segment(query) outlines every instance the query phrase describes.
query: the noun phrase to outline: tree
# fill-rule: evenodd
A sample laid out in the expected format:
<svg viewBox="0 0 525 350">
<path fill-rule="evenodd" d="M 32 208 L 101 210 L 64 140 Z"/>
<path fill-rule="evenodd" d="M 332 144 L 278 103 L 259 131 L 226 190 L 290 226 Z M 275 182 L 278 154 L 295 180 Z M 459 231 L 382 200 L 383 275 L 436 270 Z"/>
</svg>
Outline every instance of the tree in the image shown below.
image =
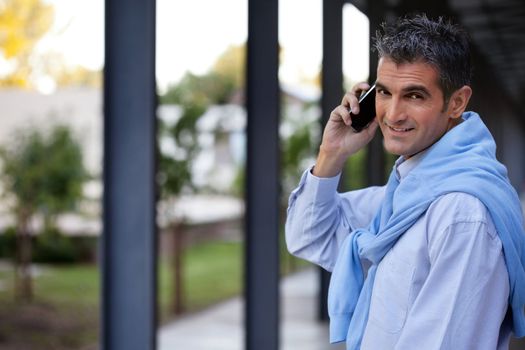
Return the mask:
<svg viewBox="0 0 525 350">
<path fill-rule="evenodd" d="M 181 108 L 180 116 L 173 125 L 167 125 L 160 119 L 159 124 L 159 158 L 159 169 L 157 177 L 162 199 L 173 204 L 174 200 L 184 191 L 195 191 L 195 186 L 192 181 L 192 164 L 200 150 L 198 142 L 197 127 L 198 120 L 212 104 L 224 104 L 229 102 L 233 94 L 240 89 L 243 83 L 243 72 L 244 46 L 240 47 L 230 47 L 219 58 L 211 71 L 203 75 L 186 74 L 178 84 L 170 86 L 167 91 L 159 100 L 164 104 L 175 104 Z M 173 308 L 176 315 L 183 312 L 182 283 L 182 263 L 181 258 L 183 241 L 179 222 L 171 222 L 169 230 L 173 232 L 174 244 L 174 281 L 175 291 Z M 161 138 L 169 138 L 175 146 L 176 150 L 175 154 L 163 152 L 160 142 Z"/>
<path fill-rule="evenodd" d="M 176 154 L 167 154 L 160 151 L 159 162 L 159 181 L 162 197 L 166 198 L 179 195 L 184 189 L 191 190 L 195 188 L 191 180 L 191 165 L 199 150 L 199 146 L 197 142 L 197 122 L 211 104 L 223 104 L 228 102 L 235 89 L 235 85 L 233 77 L 213 71 L 207 74 L 200 76 L 188 73 L 183 78 L 177 85 L 170 86 L 167 92 L 160 98 L 161 104 L 173 104 L 181 107 L 181 115 L 173 125 L 166 125 L 161 119 L 159 130 L 159 139 L 166 136 L 172 140 L 176 148 Z"/>
<path fill-rule="evenodd" d="M 227 81 L 216 79 L 212 75 L 200 76 L 187 74 L 178 85 L 170 87 L 167 93 L 161 97 L 161 103 L 178 105 L 181 109 L 181 115 L 173 125 L 167 125 L 160 119 L 159 124 L 159 133 L 158 140 L 159 158 L 158 182 L 162 199 L 173 206 L 176 197 L 184 190 L 194 190 L 195 186 L 192 181 L 191 165 L 199 150 L 199 146 L 197 142 L 197 121 L 204 113 L 212 102 L 218 100 L 224 100 L 229 91 Z M 174 295 L 173 310 L 176 315 L 184 311 L 183 291 L 182 284 L 183 279 L 182 272 L 182 251 L 183 239 L 180 227 L 181 222 L 169 222 L 169 229 L 173 234 L 173 274 L 175 291 Z M 163 152 L 161 146 L 161 138 L 171 139 L 176 149 L 175 154 Z"/>
<path fill-rule="evenodd" d="M 48 135 L 43 134 L 41 130 L 33 129 L 18 131 L 10 144 L 0 149 L 0 157 L 3 167 L 1 175 L 3 182 L 5 193 L 11 200 L 11 211 L 16 219 L 17 231 L 17 249 L 15 263 L 15 295 L 22 300 L 30 300 L 32 296 L 31 276 L 29 270 L 31 259 L 31 234 L 29 226 L 30 221 L 38 212 L 44 219 L 45 232 L 54 228 L 57 215 L 62 212 L 73 209 L 82 196 L 82 186 L 87 177 L 87 172 L 84 167 L 80 145 L 74 139 L 71 131 L 68 127 L 59 125 L 53 128 Z"/>
<path fill-rule="evenodd" d="M 47 4 L 41 0 L 0 0 L 0 59 L 4 59 L 10 65 L 11 69 L 2 77 L 0 77 L 0 87 L 31 87 L 30 77 L 33 70 L 33 64 L 34 48 L 37 43 L 50 29 L 54 19 L 54 10 L 52 5 Z"/>
<path fill-rule="evenodd" d="M 166 136 L 172 139 L 178 151 L 177 156 L 161 153 L 159 159 L 159 181 L 164 198 L 179 195 L 184 188 L 190 189 L 194 187 L 191 181 L 191 171 L 190 167 L 199 150 L 196 140 L 197 133 L 196 126 L 198 120 L 211 104 L 224 104 L 229 102 L 235 92 L 243 88 L 244 84 L 244 77 L 245 45 L 239 46 L 230 46 L 220 55 L 210 71 L 206 74 L 200 76 L 188 73 L 175 85 L 170 86 L 165 94 L 160 97 L 160 103 L 165 104 L 175 104 L 182 108 L 181 116 L 174 125 L 169 126 L 160 121 L 159 137 Z"/>
</svg>

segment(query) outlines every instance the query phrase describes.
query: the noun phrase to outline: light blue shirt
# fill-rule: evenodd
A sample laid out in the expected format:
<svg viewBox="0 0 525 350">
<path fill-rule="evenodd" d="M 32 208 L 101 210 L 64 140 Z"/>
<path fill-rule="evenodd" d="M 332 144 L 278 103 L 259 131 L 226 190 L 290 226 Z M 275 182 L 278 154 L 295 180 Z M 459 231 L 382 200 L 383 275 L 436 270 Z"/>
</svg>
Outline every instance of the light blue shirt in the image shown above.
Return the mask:
<svg viewBox="0 0 525 350">
<path fill-rule="evenodd" d="M 499 350 L 508 349 L 511 330 L 511 320 L 505 318 L 508 306 L 509 290 L 509 279 L 502 250 L 502 245 L 486 207 L 476 198 L 468 194 L 455 192 L 444 195 L 436 200 L 425 213 L 396 243 L 379 264 L 372 293 L 369 316 L 363 337 L 361 349 L 366 350 L 388 349 L 454 349 Z M 337 193 L 339 176 L 332 178 L 317 178 L 306 170 L 297 189 L 293 191 L 290 197 L 286 227 L 286 237 L 288 248 L 292 254 L 310 261 L 331 271 L 337 259 L 340 245 L 354 228 L 367 226 L 379 208 L 384 195 L 385 187 L 373 187 L 341 194 Z M 420 155 L 405 161 L 401 157 L 396 164 L 396 173 L 400 182 L 419 163 Z"/>
</svg>

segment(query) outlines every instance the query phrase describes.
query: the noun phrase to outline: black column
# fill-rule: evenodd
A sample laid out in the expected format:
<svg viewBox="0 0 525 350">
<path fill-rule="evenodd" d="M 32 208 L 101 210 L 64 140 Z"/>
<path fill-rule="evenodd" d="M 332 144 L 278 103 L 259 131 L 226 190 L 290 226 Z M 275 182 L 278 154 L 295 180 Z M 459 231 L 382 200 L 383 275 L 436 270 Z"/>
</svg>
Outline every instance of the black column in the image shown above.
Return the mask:
<svg viewBox="0 0 525 350">
<path fill-rule="evenodd" d="M 156 346 L 156 240 L 155 213 L 155 112 L 155 0 L 105 0 L 105 25 L 104 114 L 104 212 L 103 216 L 104 228 L 102 240 L 102 328 L 101 347 L 106 350 L 153 350 Z"/>
<path fill-rule="evenodd" d="M 321 106 L 322 114 L 321 121 L 324 128 L 332 110 L 341 103 L 344 91 L 343 86 L 343 66 L 342 62 L 343 58 L 343 12 L 344 0 L 323 0 L 323 47 L 322 70 L 322 89 Z M 320 281 L 320 286 L 318 316 L 319 320 L 328 320 L 327 303 L 328 288 L 330 279 L 330 273 L 319 267 Z"/>
<path fill-rule="evenodd" d="M 343 34 L 343 10 L 344 0 L 323 0 L 323 19 L 322 32 L 323 43 L 322 72 L 322 90 L 321 103 L 322 115 L 321 119 L 323 128 L 328 120 L 332 110 L 341 103 L 344 91 L 343 86 L 343 44 L 342 40 Z"/>
<path fill-rule="evenodd" d="M 383 144 L 382 132 L 378 131 L 367 147 L 367 155 L 366 184 L 367 186 L 378 185 L 384 185 L 386 181 L 386 159 Z M 370 29 L 370 48 L 372 48 L 373 43 L 372 39 L 375 35 L 376 30 L 378 30 L 380 25 L 383 21 L 385 11 L 383 1 L 374 0 L 376 1 L 368 0 L 367 4 L 368 8 L 367 15 L 369 19 Z M 369 68 L 370 72 L 369 79 L 370 84 L 374 83 L 377 78 L 377 66 L 378 62 L 377 53 L 370 51 Z"/>
<path fill-rule="evenodd" d="M 245 317 L 246 335 L 246 350 L 272 350 L 279 348 L 279 241 L 278 237 L 279 187 L 279 140 L 278 136 L 279 116 L 278 47 L 278 0 L 249 0 L 248 5 L 247 84 L 247 154 L 246 199 L 245 293 L 246 301 Z"/>
</svg>

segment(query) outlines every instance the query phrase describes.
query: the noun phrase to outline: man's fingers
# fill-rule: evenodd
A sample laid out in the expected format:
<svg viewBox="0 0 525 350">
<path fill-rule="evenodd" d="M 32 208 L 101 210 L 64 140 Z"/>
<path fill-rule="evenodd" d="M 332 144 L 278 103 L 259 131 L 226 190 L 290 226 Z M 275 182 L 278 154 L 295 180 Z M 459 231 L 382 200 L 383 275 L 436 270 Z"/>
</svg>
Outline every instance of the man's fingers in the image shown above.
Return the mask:
<svg viewBox="0 0 525 350">
<path fill-rule="evenodd" d="M 370 85 L 366 82 L 361 82 L 355 85 L 354 85 L 351 91 L 353 92 L 355 96 L 359 97 L 360 96 L 362 91 L 365 91 L 369 89 L 370 87 Z"/>
<path fill-rule="evenodd" d="M 352 111 L 353 114 L 359 114 L 359 97 L 363 91 L 369 90 L 370 86 L 367 82 L 362 82 L 353 86 L 351 90 L 344 95 L 341 105 L 345 106 Z"/>
<path fill-rule="evenodd" d="M 330 119 L 335 122 L 338 122 L 343 121 L 346 125 L 350 126 L 351 124 L 351 119 L 349 111 L 346 106 L 340 105 L 334 109 L 331 114 Z"/>
</svg>

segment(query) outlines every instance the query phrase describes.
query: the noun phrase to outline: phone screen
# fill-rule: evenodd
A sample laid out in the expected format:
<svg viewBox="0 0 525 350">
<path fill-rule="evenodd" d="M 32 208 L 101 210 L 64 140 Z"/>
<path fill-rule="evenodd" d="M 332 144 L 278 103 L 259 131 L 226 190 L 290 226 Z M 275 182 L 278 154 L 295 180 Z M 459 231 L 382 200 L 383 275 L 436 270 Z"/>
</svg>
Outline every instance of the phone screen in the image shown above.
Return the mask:
<svg viewBox="0 0 525 350">
<path fill-rule="evenodd" d="M 359 100 L 359 104 L 360 110 L 358 114 L 351 113 L 352 124 L 351 126 L 355 132 L 360 132 L 368 126 L 376 116 L 375 105 L 375 84 L 361 96 Z"/>
</svg>

